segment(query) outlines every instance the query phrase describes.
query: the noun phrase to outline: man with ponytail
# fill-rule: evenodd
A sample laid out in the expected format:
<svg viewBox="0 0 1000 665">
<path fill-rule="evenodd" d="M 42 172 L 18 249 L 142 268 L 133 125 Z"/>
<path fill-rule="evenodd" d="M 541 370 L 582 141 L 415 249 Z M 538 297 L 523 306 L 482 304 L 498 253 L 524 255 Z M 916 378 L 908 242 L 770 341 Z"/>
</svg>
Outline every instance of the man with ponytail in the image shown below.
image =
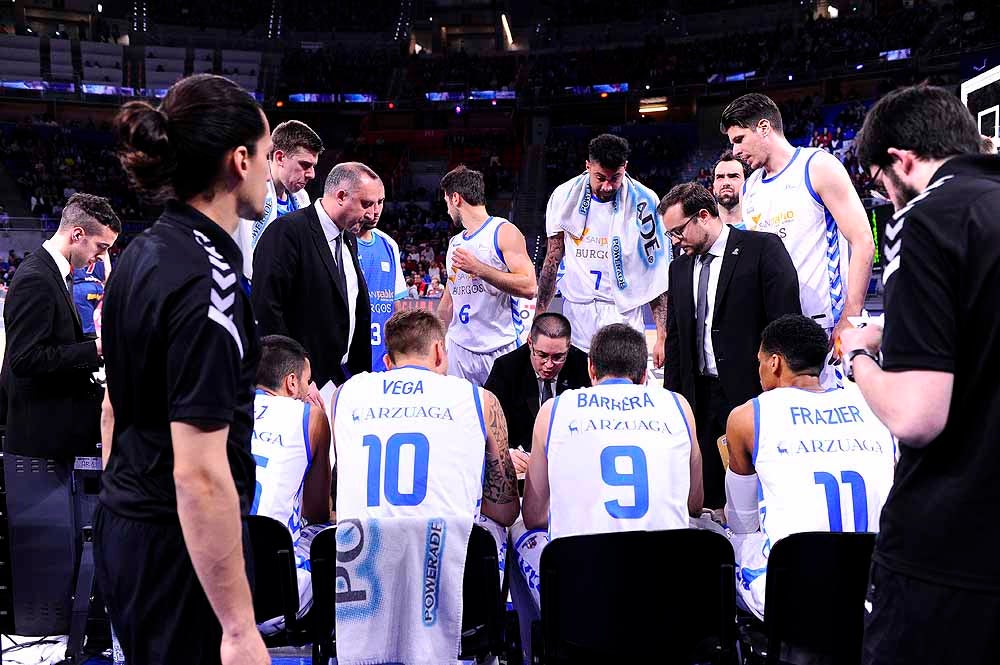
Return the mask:
<svg viewBox="0 0 1000 665">
<path fill-rule="evenodd" d="M 126 103 L 116 118 L 123 166 L 137 191 L 167 205 L 159 220 L 124 251 L 107 288 L 103 313 L 103 334 L 108 384 L 102 421 L 106 466 L 95 522 L 95 555 L 98 579 L 127 662 L 149 665 L 184 662 L 259 665 L 271 662 L 255 623 L 244 553 L 248 541 L 241 517 L 247 514 L 254 495 L 255 467 L 251 451 L 255 373 L 260 351 L 239 248 L 232 237 L 241 218 L 255 219 L 263 215 L 271 140 L 267 119 L 255 101 L 235 83 L 223 77 L 202 74 L 174 83 L 158 108 L 139 101 Z"/>
</svg>

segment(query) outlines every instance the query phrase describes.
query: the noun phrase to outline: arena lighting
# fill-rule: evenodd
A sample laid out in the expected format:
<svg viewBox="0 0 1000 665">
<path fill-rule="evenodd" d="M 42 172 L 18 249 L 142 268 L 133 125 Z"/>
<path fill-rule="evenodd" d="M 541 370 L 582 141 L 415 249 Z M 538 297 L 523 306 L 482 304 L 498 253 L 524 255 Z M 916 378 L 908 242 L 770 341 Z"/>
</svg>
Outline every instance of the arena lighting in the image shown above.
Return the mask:
<svg viewBox="0 0 1000 665">
<path fill-rule="evenodd" d="M 393 102 L 389 102 L 388 104 L 388 108 L 389 110 L 393 110 L 395 108 L 395 104 Z"/>
<path fill-rule="evenodd" d="M 832 20 L 838 18 L 840 11 L 834 6 L 829 4 L 828 9 L 829 16 Z"/>
<path fill-rule="evenodd" d="M 454 110 L 456 114 L 461 114 L 462 112 L 462 107 L 459 105 L 457 105 Z"/>
<path fill-rule="evenodd" d="M 641 114 L 665 112 L 669 110 L 669 107 L 666 105 L 654 105 L 650 106 L 640 106 L 639 110 Z"/>
<path fill-rule="evenodd" d="M 496 99 L 491 100 L 491 106 L 496 106 L 497 104 L 497 103 Z"/>
<path fill-rule="evenodd" d="M 512 34 L 509 25 L 508 20 L 505 13 L 501 13 L 501 21 L 504 32 L 508 45 L 508 46 L 512 46 L 513 44 Z"/>
<path fill-rule="evenodd" d="M 97 11 L 98 13 L 102 13 L 103 11 L 103 5 L 100 3 L 98 3 L 97 6 Z"/>
<path fill-rule="evenodd" d="M 606 92 L 602 92 L 601 94 L 600 92 L 600 97 L 603 99 L 608 97 L 608 93 Z"/>
<path fill-rule="evenodd" d="M 278 108 L 282 108 L 284 105 L 284 101 L 282 100 L 278 100 L 276 103 L 276 107 Z"/>
</svg>

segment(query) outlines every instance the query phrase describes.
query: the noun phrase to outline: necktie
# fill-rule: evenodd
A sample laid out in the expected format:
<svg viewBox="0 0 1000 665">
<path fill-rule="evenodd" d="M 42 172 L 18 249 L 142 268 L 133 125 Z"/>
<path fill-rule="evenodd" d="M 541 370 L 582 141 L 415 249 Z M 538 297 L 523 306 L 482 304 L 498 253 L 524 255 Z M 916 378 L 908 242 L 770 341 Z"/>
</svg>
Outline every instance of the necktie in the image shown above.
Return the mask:
<svg viewBox="0 0 1000 665">
<path fill-rule="evenodd" d="M 700 258 L 702 266 L 698 277 L 696 308 L 696 351 L 698 355 L 698 367 L 699 373 L 704 373 L 706 366 L 706 360 L 704 347 L 706 330 L 708 284 L 710 272 L 710 264 L 715 257 L 710 254 L 704 254 Z"/>
<path fill-rule="evenodd" d="M 74 287 L 72 273 L 68 273 L 65 278 L 66 287 L 68 291 L 71 296 L 73 295 L 73 285 Z"/>
<path fill-rule="evenodd" d="M 552 386 L 552 380 L 543 380 L 543 384 L 541 393 L 540 398 L 540 405 L 545 403 L 545 402 L 553 397 Z"/>
<path fill-rule="evenodd" d="M 343 255 L 344 231 L 338 234 L 334 241 L 334 254 L 335 264 L 337 267 L 338 286 L 342 291 L 346 293 L 346 277 L 343 262 Z"/>
</svg>

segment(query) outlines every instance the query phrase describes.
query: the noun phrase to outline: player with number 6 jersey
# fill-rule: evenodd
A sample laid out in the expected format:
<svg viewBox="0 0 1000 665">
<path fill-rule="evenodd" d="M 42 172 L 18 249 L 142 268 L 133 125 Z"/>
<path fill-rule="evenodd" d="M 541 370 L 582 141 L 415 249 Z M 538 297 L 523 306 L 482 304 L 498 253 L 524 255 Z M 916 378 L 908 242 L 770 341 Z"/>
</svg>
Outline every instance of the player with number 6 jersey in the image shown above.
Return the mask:
<svg viewBox="0 0 1000 665">
<path fill-rule="evenodd" d="M 883 423 L 873 414 L 859 391 L 840 388 L 822 390 L 820 375 L 829 344 L 825 330 L 810 317 L 787 314 L 765 327 L 758 356 L 763 394 L 735 409 L 729 417 L 726 435 L 731 467 L 726 476 L 727 503 L 726 514 L 736 553 L 738 590 L 745 605 L 761 619 L 764 615 L 767 560 L 773 543 L 794 533 L 819 531 L 842 532 L 878 532 L 878 520 L 894 479 L 895 440 Z"/>
</svg>

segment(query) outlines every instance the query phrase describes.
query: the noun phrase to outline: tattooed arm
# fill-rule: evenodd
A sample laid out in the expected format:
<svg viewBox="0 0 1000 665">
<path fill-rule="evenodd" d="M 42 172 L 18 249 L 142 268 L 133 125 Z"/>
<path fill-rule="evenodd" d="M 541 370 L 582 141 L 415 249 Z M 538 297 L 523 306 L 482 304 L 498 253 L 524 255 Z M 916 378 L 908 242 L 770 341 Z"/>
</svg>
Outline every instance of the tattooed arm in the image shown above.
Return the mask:
<svg viewBox="0 0 1000 665">
<path fill-rule="evenodd" d="M 653 350 L 653 358 L 654 366 L 657 370 L 662 367 L 664 363 L 665 353 L 665 345 L 667 333 L 668 305 L 668 292 L 664 292 L 655 298 L 649 303 L 655 324 L 656 330 L 656 341 Z"/>
<path fill-rule="evenodd" d="M 564 233 L 560 232 L 556 235 L 548 238 L 546 254 L 538 280 L 536 307 L 536 315 L 545 312 L 550 304 L 555 293 L 556 276 L 565 251 L 564 238 Z"/>
<path fill-rule="evenodd" d="M 548 525 L 550 494 L 546 445 L 554 400 L 548 400 L 540 409 L 535 421 L 533 432 L 532 452 L 529 459 L 524 492 L 523 515 L 524 524 L 527 529 L 546 529 Z"/>
<path fill-rule="evenodd" d="M 503 526 L 511 526 L 517 518 L 519 513 L 519 501 L 516 472 L 508 450 L 508 436 L 506 419 L 498 399 L 489 390 L 481 389 L 481 393 L 487 434 L 486 447 L 486 465 L 483 483 L 483 499 L 481 512 Z"/>
</svg>

